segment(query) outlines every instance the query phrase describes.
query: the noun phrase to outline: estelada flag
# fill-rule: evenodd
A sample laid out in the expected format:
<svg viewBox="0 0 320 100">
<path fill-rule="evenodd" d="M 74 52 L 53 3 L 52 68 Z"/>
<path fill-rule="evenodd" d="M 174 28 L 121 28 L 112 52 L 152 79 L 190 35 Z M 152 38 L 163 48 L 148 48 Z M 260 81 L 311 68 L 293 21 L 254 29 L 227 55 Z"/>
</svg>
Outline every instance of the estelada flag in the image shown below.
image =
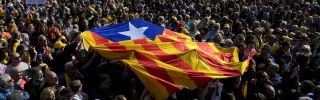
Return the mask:
<svg viewBox="0 0 320 100">
<path fill-rule="evenodd" d="M 181 88 L 195 89 L 206 84 L 211 80 L 221 78 L 225 78 L 241 76 L 247 68 L 251 56 L 246 60 L 240 63 L 238 56 L 238 50 L 236 47 L 228 48 L 224 48 L 216 46 L 212 43 L 200 42 L 192 42 L 190 38 L 186 36 L 152 24 L 139 19 L 135 19 L 126 23 L 97 28 L 82 33 L 83 41 L 87 48 L 91 46 L 91 48 L 107 59 L 112 60 L 120 60 L 126 64 L 136 74 L 153 97 L 158 100 L 162 100 L 165 99 Z"/>
<path fill-rule="evenodd" d="M 142 44 L 140 43 L 159 42 L 169 42 L 178 41 L 182 42 L 189 41 L 191 42 L 192 40 L 189 36 L 182 34 L 177 34 L 177 33 L 161 27 L 148 22 L 144 21 L 140 19 L 135 19 L 128 22 L 124 23 L 106 26 L 104 27 L 94 28 L 88 31 L 86 31 L 82 33 L 84 45 L 86 49 L 88 49 L 90 45 L 91 46 L 99 45 L 109 43 L 118 42 L 122 42 L 129 43 L 129 42 L 133 43 L 137 43 Z"/>
</svg>

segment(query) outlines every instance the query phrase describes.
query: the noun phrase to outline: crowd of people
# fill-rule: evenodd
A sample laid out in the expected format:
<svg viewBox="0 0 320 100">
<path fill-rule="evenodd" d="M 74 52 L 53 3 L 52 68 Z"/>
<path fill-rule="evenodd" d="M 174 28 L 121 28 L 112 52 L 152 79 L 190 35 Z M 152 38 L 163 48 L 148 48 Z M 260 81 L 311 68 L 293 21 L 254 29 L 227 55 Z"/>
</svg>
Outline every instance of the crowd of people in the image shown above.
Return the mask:
<svg viewBox="0 0 320 100">
<path fill-rule="evenodd" d="M 27 4 L 25 0 L 0 0 L 0 100 L 21 100 L 63 100 L 67 99 L 78 100 L 98 99 L 103 100 L 138 100 L 148 100 L 152 99 L 137 76 L 124 64 L 119 61 L 111 61 L 105 59 L 93 51 L 85 51 L 81 44 L 81 32 L 93 28 L 125 22 L 135 18 L 140 18 L 179 33 L 189 35 L 195 42 L 211 42 L 222 47 L 239 47 L 239 60 L 245 60 L 251 52 L 258 52 L 250 62 L 248 69 L 242 76 L 212 81 L 205 86 L 195 90 L 181 89 L 167 99 L 189 100 L 194 99 L 205 100 L 209 99 L 216 100 L 220 99 L 227 100 L 320 100 L 320 9 L 319 0 L 47 0 L 45 4 Z"/>
</svg>

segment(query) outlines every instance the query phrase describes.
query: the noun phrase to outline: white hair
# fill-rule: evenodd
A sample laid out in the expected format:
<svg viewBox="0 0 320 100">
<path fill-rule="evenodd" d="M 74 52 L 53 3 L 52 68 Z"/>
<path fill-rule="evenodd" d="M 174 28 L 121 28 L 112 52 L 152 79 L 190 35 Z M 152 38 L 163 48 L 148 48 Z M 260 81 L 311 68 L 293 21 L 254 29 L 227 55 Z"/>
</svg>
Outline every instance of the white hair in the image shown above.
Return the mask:
<svg viewBox="0 0 320 100">
<path fill-rule="evenodd" d="M 304 45 L 303 44 L 302 49 L 307 49 L 311 54 L 311 47 L 308 45 Z"/>
<path fill-rule="evenodd" d="M 8 74 L 4 74 L 0 76 L 0 86 L 1 88 L 5 88 L 8 84 L 8 80 L 9 82 L 8 78 L 11 76 Z"/>
</svg>

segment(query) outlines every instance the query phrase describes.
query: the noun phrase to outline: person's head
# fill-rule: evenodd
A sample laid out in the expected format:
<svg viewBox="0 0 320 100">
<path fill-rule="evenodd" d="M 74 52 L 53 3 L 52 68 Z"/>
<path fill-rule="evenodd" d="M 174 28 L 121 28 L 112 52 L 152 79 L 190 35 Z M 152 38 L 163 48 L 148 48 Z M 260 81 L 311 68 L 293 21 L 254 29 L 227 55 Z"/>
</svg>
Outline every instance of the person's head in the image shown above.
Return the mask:
<svg viewBox="0 0 320 100">
<path fill-rule="evenodd" d="M 260 85 L 270 84 L 272 82 L 270 82 L 268 74 L 264 71 L 257 71 L 256 74 L 257 84 Z"/>
<path fill-rule="evenodd" d="M 195 32 L 197 30 L 197 26 L 195 22 L 193 20 L 190 25 L 190 30 L 191 32 Z"/>
<path fill-rule="evenodd" d="M 43 64 L 44 62 L 44 55 L 42 53 L 38 53 L 40 54 L 37 54 L 37 59 L 36 57 L 37 64 Z"/>
<path fill-rule="evenodd" d="M 17 48 L 16 52 L 18 52 L 22 57 L 22 58 L 26 56 L 28 56 L 29 47 L 28 46 L 24 44 L 20 44 Z"/>
<path fill-rule="evenodd" d="M 37 66 L 37 67 L 42 70 L 42 71 L 45 75 L 49 70 L 50 72 L 50 70 L 49 66 L 45 63 L 42 63 Z"/>
<path fill-rule="evenodd" d="M 65 65 L 65 71 L 68 75 L 72 75 L 76 74 L 76 73 L 78 70 L 74 63 L 71 61 L 69 63 L 68 61 Z"/>
<path fill-rule="evenodd" d="M 36 67 L 33 67 L 27 70 L 27 72 L 28 76 L 32 78 L 30 79 L 33 81 L 31 81 L 33 85 L 37 86 L 41 84 L 42 83 L 44 78 L 43 79 L 43 74 L 41 70 L 40 69 Z"/>
<path fill-rule="evenodd" d="M 20 40 L 21 38 L 21 33 L 19 31 L 16 31 L 12 32 L 12 38 L 15 39 Z"/>
<path fill-rule="evenodd" d="M 28 30 L 27 30 L 29 34 L 33 34 L 31 33 L 35 32 L 35 29 L 33 25 L 34 24 L 29 24 L 28 26 Z"/>
<path fill-rule="evenodd" d="M 38 38 L 39 47 L 40 46 L 48 46 L 48 42 L 46 37 L 44 35 L 40 35 Z"/>
<path fill-rule="evenodd" d="M 79 43 L 82 39 L 81 33 L 80 32 L 76 32 L 74 35 L 74 37 L 72 37 L 72 42 Z"/>
<path fill-rule="evenodd" d="M 225 24 L 223 28 L 224 33 L 225 32 L 229 32 L 230 28 L 230 25 L 229 24 Z"/>
<path fill-rule="evenodd" d="M 236 100 L 234 93 L 230 92 L 228 93 L 223 93 L 221 97 L 222 100 Z"/>
<path fill-rule="evenodd" d="M 254 93 L 253 95 L 248 98 L 251 100 L 267 100 L 267 98 L 264 94 L 260 93 Z"/>
<path fill-rule="evenodd" d="M 303 45 L 301 48 L 300 52 L 297 53 L 296 56 L 297 54 L 296 59 L 298 64 L 304 66 L 309 64 L 310 63 L 311 55 L 312 55 L 310 46 L 308 45 Z"/>
<path fill-rule="evenodd" d="M 39 26 L 39 31 L 37 32 L 40 32 L 42 34 L 46 33 L 47 28 L 45 24 L 43 24 Z"/>
<path fill-rule="evenodd" d="M 21 79 L 23 78 L 23 73 L 19 68 L 15 67 L 11 69 L 10 74 L 10 75 L 15 81 L 16 82 Z"/>
<path fill-rule="evenodd" d="M 220 30 L 220 23 L 215 23 L 213 27 L 214 30 Z"/>
<path fill-rule="evenodd" d="M 47 84 L 48 83 L 51 87 L 52 86 L 58 85 L 58 77 L 55 72 L 51 71 L 48 71 L 45 76 L 45 80 Z"/>
<path fill-rule="evenodd" d="M 287 22 L 285 21 L 281 21 L 280 25 L 278 26 L 282 29 L 285 29 L 287 26 Z"/>
<path fill-rule="evenodd" d="M 266 72 L 268 75 L 272 77 L 275 76 L 275 75 L 278 71 L 279 69 L 279 65 L 273 62 L 269 63 L 269 64 L 266 68 Z"/>
<path fill-rule="evenodd" d="M 58 41 L 55 42 L 54 45 L 55 50 L 59 51 L 63 51 L 67 44 L 63 42 L 58 40 Z"/>
<path fill-rule="evenodd" d="M 239 43 L 241 44 L 236 45 L 239 50 L 239 54 L 244 54 L 246 49 L 246 45 L 243 43 Z"/>
<path fill-rule="evenodd" d="M 317 95 L 319 100 L 320 96 L 320 85 L 316 85 L 318 86 L 315 86 L 314 91 L 315 95 Z"/>
<path fill-rule="evenodd" d="M 110 89 L 111 88 L 111 84 L 110 75 L 103 73 L 104 74 L 100 74 L 98 78 L 99 88 L 99 89 L 103 90 Z"/>
<path fill-rule="evenodd" d="M 281 43 L 281 47 L 283 51 L 288 51 L 289 50 L 291 45 L 289 41 L 285 41 Z"/>
<path fill-rule="evenodd" d="M 261 28 L 255 28 L 253 32 L 255 36 L 261 36 L 263 32 Z"/>
<path fill-rule="evenodd" d="M 315 86 L 313 82 L 309 80 L 304 80 L 301 84 L 300 88 L 300 92 L 302 96 L 306 96 L 308 93 L 313 92 Z"/>
<path fill-rule="evenodd" d="M 55 95 L 55 89 L 51 87 L 48 87 L 43 90 L 42 91 L 40 95 L 40 100 L 55 100 L 56 96 Z"/>
<path fill-rule="evenodd" d="M 239 43 L 237 44 L 244 43 L 245 43 L 245 36 L 242 34 L 237 34 L 237 36 L 235 38 L 234 43 Z"/>
<path fill-rule="evenodd" d="M 114 97 L 114 100 L 127 100 L 125 96 L 123 95 L 118 95 Z"/>
<path fill-rule="evenodd" d="M 71 89 L 69 88 L 65 88 L 61 90 L 59 94 L 60 94 L 58 98 L 58 100 L 72 100 L 73 93 Z"/>
<path fill-rule="evenodd" d="M 14 85 L 14 81 L 9 74 L 4 74 L 0 76 L 0 86 L 1 88 L 6 90 L 11 89 Z"/>
<path fill-rule="evenodd" d="M 16 53 L 13 53 L 11 57 L 11 62 L 12 60 L 13 65 L 18 65 L 21 61 L 21 59 L 20 54 L 15 52 Z"/>
<path fill-rule="evenodd" d="M 76 93 L 82 91 L 82 84 L 80 80 L 74 80 L 76 81 L 72 81 L 71 87 L 70 87 L 73 92 Z"/>
<path fill-rule="evenodd" d="M 213 42 L 218 43 L 220 43 L 224 41 L 223 38 L 223 37 L 221 33 L 216 33 L 218 34 L 214 35 L 213 40 Z"/>
<path fill-rule="evenodd" d="M 311 49 L 312 48 L 308 45 L 303 45 L 301 48 L 300 53 L 301 55 L 306 56 L 310 56 L 312 54 Z"/>
<path fill-rule="evenodd" d="M 251 50 L 256 48 L 255 37 L 254 35 L 249 35 L 245 38 L 245 42 L 246 44 L 248 49 Z"/>
<path fill-rule="evenodd" d="M 269 35 L 267 38 L 267 42 L 271 45 L 272 45 L 277 42 L 277 37 L 274 35 Z"/>
<path fill-rule="evenodd" d="M 268 100 L 273 100 L 274 99 L 276 95 L 274 87 L 270 85 L 265 85 L 263 90 L 262 93 L 266 96 Z"/>
<path fill-rule="evenodd" d="M 225 45 L 223 46 L 228 47 L 232 47 L 233 45 L 233 41 L 230 39 L 226 39 L 225 41 Z"/>
<path fill-rule="evenodd" d="M 261 49 L 261 54 L 264 55 L 270 54 L 271 50 L 271 46 L 267 44 L 265 46 L 264 44 L 262 48 Z"/>
</svg>

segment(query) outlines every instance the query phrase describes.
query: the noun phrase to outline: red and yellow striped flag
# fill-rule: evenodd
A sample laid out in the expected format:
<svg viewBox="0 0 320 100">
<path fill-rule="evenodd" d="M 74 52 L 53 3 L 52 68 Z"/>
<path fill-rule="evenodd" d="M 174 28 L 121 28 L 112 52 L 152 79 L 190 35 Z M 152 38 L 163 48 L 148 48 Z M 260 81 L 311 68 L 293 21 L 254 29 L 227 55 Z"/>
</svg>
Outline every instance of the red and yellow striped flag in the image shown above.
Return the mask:
<svg viewBox="0 0 320 100">
<path fill-rule="evenodd" d="M 217 78 L 224 78 L 240 76 L 245 70 L 248 65 L 249 61 L 240 62 L 238 58 L 238 48 L 222 48 L 218 47 L 211 43 L 182 42 L 167 42 L 159 43 L 137 44 L 129 44 L 120 42 L 118 43 L 112 43 L 93 47 L 93 49 L 106 58 L 114 60 L 119 59 L 128 64 L 130 69 L 136 73 L 145 86 L 154 97 L 159 100 L 167 98 L 169 96 L 177 90 L 183 87 L 187 88 L 192 89 L 203 86 L 210 80 Z"/>
<path fill-rule="evenodd" d="M 131 40 L 127 40 L 115 42 L 105 37 L 115 37 L 113 36 L 108 36 L 112 33 L 101 34 L 99 30 L 85 32 L 82 34 L 84 43 L 87 48 L 91 46 L 93 50 L 94 50 L 107 59 L 112 60 L 120 60 L 128 65 L 131 70 L 137 75 L 153 97 L 158 100 L 162 100 L 165 99 L 175 92 L 183 87 L 185 87 L 191 90 L 202 86 L 206 84 L 211 80 L 219 78 L 223 78 L 236 77 L 242 75 L 248 66 L 250 57 L 246 60 L 240 63 L 238 56 L 238 49 L 234 47 L 230 48 L 223 48 L 216 46 L 212 43 L 200 42 L 192 42 L 191 39 L 182 34 L 179 34 L 166 29 L 163 29 L 161 34 L 154 37 L 153 40 L 149 37 Z M 147 31 L 145 27 L 140 26 L 140 28 L 129 26 L 135 32 Z M 136 37 L 129 35 L 132 39 Z M 124 34 L 122 31 L 118 33 Z M 137 27 L 139 24 L 136 24 Z M 113 33 L 115 30 L 112 30 Z"/>
</svg>

